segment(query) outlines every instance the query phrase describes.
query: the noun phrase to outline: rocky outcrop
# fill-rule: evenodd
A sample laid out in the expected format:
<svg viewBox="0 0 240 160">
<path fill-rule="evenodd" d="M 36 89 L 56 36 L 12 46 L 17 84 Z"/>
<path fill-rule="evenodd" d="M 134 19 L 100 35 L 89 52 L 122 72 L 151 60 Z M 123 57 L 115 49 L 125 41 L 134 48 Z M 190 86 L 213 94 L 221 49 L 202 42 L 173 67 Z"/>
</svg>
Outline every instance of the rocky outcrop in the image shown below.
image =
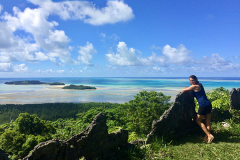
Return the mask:
<svg viewBox="0 0 240 160">
<path fill-rule="evenodd" d="M 8 156 L 4 151 L 0 149 L 0 160 L 9 160 Z"/>
<path fill-rule="evenodd" d="M 127 148 L 128 144 L 127 139 L 128 141 L 128 131 L 120 129 L 118 132 L 108 134 L 108 128 L 106 124 L 106 116 L 101 113 L 99 113 L 94 119 L 90 125 L 81 133 L 76 135 L 65 141 L 58 140 L 56 139 L 50 140 L 46 142 L 41 143 L 34 147 L 34 150 L 27 156 L 22 160 L 78 160 L 83 157 L 87 160 L 96 159 L 118 159 L 118 154 L 126 148 Z"/>
<path fill-rule="evenodd" d="M 152 130 L 147 136 L 147 143 L 150 143 L 153 139 L 155 137 L 160 137 L 164 135 L 174 135 L 176 136 L 185 133 L 197 125 L 195 121 L 196 117 L 196 113 L 195 108 L 194 98 L 191 91 L 187 91 L 185 92 L 179 93 L 176 97 L 175 101 L 170 108 L 163 113 L 159 120 L 154 120 L 152 124 Z"/>
<path fill-rule="evenodd" d="M 230 90 L 230 96 L 229 94 L 230 98 L 230 109 L 235 109 L 240 110 L 240 88 L 234 89 L 236 88 L 232 88 L 231 92 Z"/>
<path fill-rule="evenodd" d="M 146 139 L 138 139 L 140 140 L 135 140 L 128 142 L 131 144 L 135 146 L 140 145 L 145 145 L 146 143 Z"/>
</svg>

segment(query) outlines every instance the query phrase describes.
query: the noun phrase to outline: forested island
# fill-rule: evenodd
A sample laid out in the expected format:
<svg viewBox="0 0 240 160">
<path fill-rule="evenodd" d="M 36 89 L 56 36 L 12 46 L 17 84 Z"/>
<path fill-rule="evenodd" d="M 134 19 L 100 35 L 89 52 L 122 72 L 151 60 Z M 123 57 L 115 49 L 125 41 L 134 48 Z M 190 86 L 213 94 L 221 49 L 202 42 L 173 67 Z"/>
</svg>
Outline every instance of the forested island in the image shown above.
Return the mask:
<svg viewBox="0 0 240 160">
<path fill-rule="evenodd" d="M 24 81 L 17 81 L 9 82 L 5 82 L 5 84 L 10 85 L 43 85 L 41 84 L 50 85 L 66 85 L 63 83 L 57 82 L 49 83 L 41 82 L 37 80 L 26 80 Z"/>
<path fill-rule="evenodd" d="M 65 86 L 61 89 L 72 89 L 79 90 L 92 89 L 96 89 L 96 87 L 87 86 L 81 85 L 74 85 L 72 84 L 68 86 Z"/>
</svg>

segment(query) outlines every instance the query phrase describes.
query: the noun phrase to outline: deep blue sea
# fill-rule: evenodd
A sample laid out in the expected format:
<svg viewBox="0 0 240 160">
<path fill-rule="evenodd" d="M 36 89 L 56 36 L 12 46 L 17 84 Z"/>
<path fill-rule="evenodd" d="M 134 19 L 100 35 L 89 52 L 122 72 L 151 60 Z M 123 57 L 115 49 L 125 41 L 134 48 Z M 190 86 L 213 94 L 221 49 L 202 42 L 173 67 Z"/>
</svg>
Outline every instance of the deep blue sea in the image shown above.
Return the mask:
<svg viewBox="0 0 240 160">
<path fill-rule="evenodd" d="M 172 96 L 172 101 L 174 100 L 176 95 L 181 91 L 181 89 L 190 85 L 188 77 L 134 77 L 123 77 L 119 78 L 101 77 L 64 77 L 44 78 L 0 78 L 0 104 L 14 103 L 18 104 L 33 103 L 44 103 L 67 102 L 79 103 L 80 102 L 101 102 L 122 103 L 127 102 L 132 99 L 134 99 L 134 95 L 143 90 L 152 91 L 163 92 L 164 94 Z M 211 90 L 219 87 L 223 87 L 229 90 L 229 91 L 233 88 L 240 88 L 240 77 L 198 77 L 199 80 L 203 85 L 206 91 L 210 91 Z M 67 85 L 71 84 L 80 85 L 84 85 L 93 86 L 97 88 L 97 90 L 86 90 L 82 91 L 76 90 L 64 90 L 58 87 L 46 85 L 5 85 L 4 82 L 17 81 L 23 81 L 26 80 L 38 80 L 42 82 L 62 82 Z"/>
</svg>

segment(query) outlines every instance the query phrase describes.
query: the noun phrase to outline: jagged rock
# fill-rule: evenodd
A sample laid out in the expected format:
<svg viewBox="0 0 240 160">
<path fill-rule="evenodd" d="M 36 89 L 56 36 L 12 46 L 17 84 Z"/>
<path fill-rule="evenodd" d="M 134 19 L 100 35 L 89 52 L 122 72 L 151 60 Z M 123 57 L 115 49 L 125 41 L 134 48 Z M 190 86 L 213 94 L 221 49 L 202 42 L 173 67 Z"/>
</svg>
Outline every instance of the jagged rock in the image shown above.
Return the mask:
<svg viewBox="0 0 240 160">
<path fill-rule="evenodd" d="M 191 91 L 187 91 L 185 92 L 179 93 L 176 97 L 175 101 L 171 107 L 163 113 L 159 120 L 154 120 L 152 124 L 152 130 L 147 136 L 147 143 L 150 143 L 153 139 L 155 137 L 160 137 L 164 135 L 170 135 L 176 136 L 185 133 L 197 125 L 195 121 L 196 117 L 196 113 L 195 108 L 194 98 Z"/>
<path fill-rule="evenodd" d="M 4 151 L 0 149 L 0 160 L 9 160 L 8 156 Z"/>
<path fill-rule="evenodd" d="M 138 145 L 145 145 L 146 143 L 146 139 L 141 139 L 137 140 L 131 141 L 129 143 L 135 146 Z"/>
<path fill-rule="evenodd" d="M 70 156 L 66 151 L 72 149 L 67 147 L 63 140 L 62 142 L 61 140 L 54 139 L 52 140 L 48 140 L 50 141 L 43 142 L 35 146 L 33 150 L 29 155 L 22 159 L 25 160 L 46 160 L 44 159 L 48 160 L 52 159 L 57 160 L 65 160 L 69 159 L 76 160 L 78 159 L 73 155 Z"/>
<path fill-rule="evenodd" d="M 235 109 L 240 110 L 240 88 L 234 89 L 236 88 L 232 88 L 231 92 L 230 90 L 230 96 L 229 94 L 230 98 L 230 109 Z"/>
<path fill-rule="evenodd" d="M 108 128 L 106 124 L 106 116 L 100 113 L 94 117 L 94 119 L 90 125 L 83 131 L 79 134 L 76 135 L 65 141 L 58 140 L 56 139 L 41 143 L 34 147 L 34 151 L 27 156 L 22 160 L 78 160 L 84 156 L 86 160 L 97 159 L 102 159 L 102 160 L 106 159 L 110 160 L 111 159 L 118 159 L 117 157 L 118 153 L 127 148 L 128 144 L 127 139 L 128 141 L 128 131 L 120 129 L 118 132 L 108 134 Z"/>
</svg>

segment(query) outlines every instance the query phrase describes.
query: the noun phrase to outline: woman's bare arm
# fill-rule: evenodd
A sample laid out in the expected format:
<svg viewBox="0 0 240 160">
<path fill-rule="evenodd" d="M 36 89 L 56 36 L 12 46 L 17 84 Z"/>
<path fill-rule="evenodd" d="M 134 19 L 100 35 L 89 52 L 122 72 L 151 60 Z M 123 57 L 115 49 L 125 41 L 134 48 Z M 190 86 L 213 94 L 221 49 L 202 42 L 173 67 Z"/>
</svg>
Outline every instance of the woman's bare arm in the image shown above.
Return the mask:
<svg viewBox="0 0 240 160">
<path fill-rule="evenodd" d="M 196 85 L 191 85 L 193 86 L 183 88 L 182 91 L 182 92 L 192 90 L 196 90 L 197 85 L 196 87 Z"/>
</svg>

